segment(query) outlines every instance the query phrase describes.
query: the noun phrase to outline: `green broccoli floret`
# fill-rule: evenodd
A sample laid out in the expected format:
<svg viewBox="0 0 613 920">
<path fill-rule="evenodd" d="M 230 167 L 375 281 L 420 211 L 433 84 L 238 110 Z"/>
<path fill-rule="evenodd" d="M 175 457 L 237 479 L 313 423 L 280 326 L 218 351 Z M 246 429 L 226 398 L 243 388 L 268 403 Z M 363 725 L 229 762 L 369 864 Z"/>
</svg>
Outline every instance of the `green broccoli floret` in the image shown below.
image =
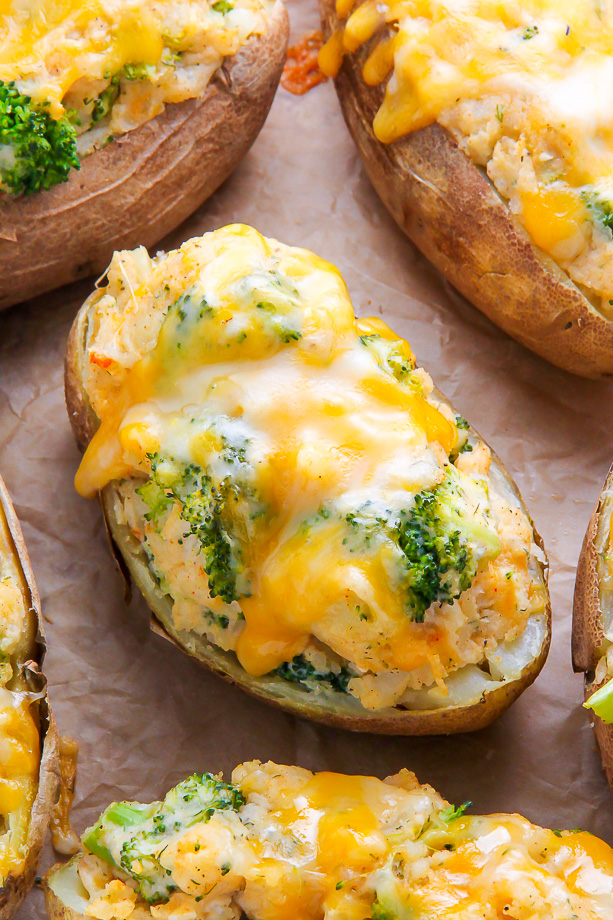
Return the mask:
<svg viewBox="0 0 613 920">
<path fill-rule="evenodd" d="M 581 193 L 581 197 L 585 204 L 591 216 L 593 221 L 596 221 L 609 230 L 613 230 L 613 205 L 606 199 L 597 193 L 585 191 Z"/>
<path fill-rule="evenodd" d="M 137 882 L 140 893 L 150 903 L 166 902 L 176 887 L 169 879 L 171 873 L 161 865 L 160 858 L 171 836 L 184 831 L 195 824 L 208 822 L 215 812 L 226 810 L 237 811 L 246 803 L 240 789 L 210 774 L 194 774 L 170 791 L 163 801 L 145 805 L 127 802 L 115 803 L 109 806 L 95 825 L 87 830 L 82 839 L 85 849 L 129 875 Z"/>
<path fill-rule="evenodd" d="M 403 580 L 408 606 L 415 622 L 423 622 L 426 611 L 432 603 L 453 601 L 469 588 L 476 574 L 480 559 L 494 558 L 501 548 L 496 532 L 475 518 L 470 511 L 455 468 L 450 466 L 444 481 L 433 490 L 426 490 L 416 495 L 413 506 L 400 517 L 397 528 L 398 545 L 404 556 L 405 568 Z M 474 546 L 478 547 L 478 556 L 475 555 Z"/>
<path fill-rule="evenodd" d="M 0 80 L 0 185 L 13 194 L 30 194 L 68 180 L 71 169 L 80 169 L 80 164 L 76 147 L 76 130 L 66 114 L 56 121 L 49 113 L 46 106 L 36 105 L 29 96 L 20 92 L 14 82 L 6 83 Z"/>
<path fill-rule="evenodd" d="M 111 79 L 109 84 L 98 96 L 94 102 L 91 113 L 91 122 L 92 126 L 96 124 L 110 112 L 120 93 L 120 74 L 115 74 Z"/>
<path fill-rule="evenodd" d="M 144 516 L 155 525 L 175 500 L 180 503 L 180 518 L 189 525 L 189 532 L 198 538 L 203 559 L 203 567 L 208 577 L 210 593 L 212 597 L 220 596 L 227 604 L 238 599 L 236 581 L 241 565 L 241 556 L 239 544 L 231 535 L 225 516 L 226 509 L 230 502 L 240 500 L 239 488 L 228 476 L 217 483 L 196 464 L 189 464 L 179 470 L 174 462 L 155 454 L 152 458 L 152 470 L 150 479 L 137 491 L 150 510 Z M 168 473 L 169 466 L 175 472 Z"/>
<path fill-rule="evenodd" d="M 339 673 L 331 670 L 323 672 L 317 670 L 313 664 L 301 654 L 296 656 L 289 662 L 285 662 L 277 668 L 275 673 L 289 682 L 304 683 L 311 681 L 328 684 L 333 691 L 343 693 L 348 693 L 348 683 L 352 676 L 351 672 L 343 665 Z"/>
</svg>

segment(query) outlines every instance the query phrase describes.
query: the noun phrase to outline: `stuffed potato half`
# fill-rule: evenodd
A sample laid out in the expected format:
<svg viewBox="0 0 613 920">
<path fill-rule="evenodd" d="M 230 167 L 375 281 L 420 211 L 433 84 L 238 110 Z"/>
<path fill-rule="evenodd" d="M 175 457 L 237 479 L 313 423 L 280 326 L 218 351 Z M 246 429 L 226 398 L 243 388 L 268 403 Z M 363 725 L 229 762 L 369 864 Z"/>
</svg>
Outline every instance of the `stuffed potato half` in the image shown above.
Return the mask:
<svg viewBox="0 0 613 920">
<path fill-rule="evenodd" d="M 583 831 L 553 831 L 538 827 L 516 814 L 465 815 L 468 804 L 456 808 L 406 770 L 382 781 L 373 777 L 311 772 L 302 768 L 255 761 L 236 767 L 228 784 L 219 776 L 195 774 L 169 791 L 163 801 L 145 805 L 134 802 L 113 803 L 82 837 L 83 851 L 63 867 L 55 866 L 45 878 L 46 905 L 50 920 L 168 920 L 172 918 L 232 920 L 394 920 L 471 917 L 495 920 L 500 917 L 528 917 L 545 920 L 613 918 L 613 850 L 601 840 Z"/>
<path fill-rule="evenodd" d="M 319 0 L 325 35 L 330 38 L 319 59 L 325 72 L 336 75 L 336 86 L 343 113 L 373 184 L 396 221 L 453 285 L 500 327 L 541 356 L 571 372 L 592 377 L 613 372 L 613 259 L 611 166 L 613 162 L 613 131 L 608 74 L 613 43 L 613 4 L 546 0 L 450 2 Z"/>
<path fill-rule="evenodd" d="M 77 490 L 89 497 L 100 491 L 105 518 L 121 557 L 166 633 L 187 652 L 259 697 L 307 717 L 359 730 L 414 734 L 463 731 L 489 724 L 538 675 L 549 646 L 549 604 L 545 574 L 546 559 L 517 491 L 497 458 L 434 388 L 426 372 L 417 368 L 409 346 L 378 319 L 355 319 L 348 292 L 338 270 L 311 253 L 268 240 L 248 226 L 234 225 L 186 242 L 179 250 L 150 259 L 145 250 L 116 253 L 106 283 L 84 303 L 72 329 L 66 359 L 67 406 L 77 439 L 86 452 L 76 477 Z"/>
<path fill-rule="evenodd" d="M 95 0 L 82 4 L 67 0 L 9 0 L 0 11 L 0 33 L 3 37 L 0 59 L 0 309 L 104 269 L 116 247 L 154 244 L 206 200 L 235 168 L 258 135 L 273 100 L 285 58 L 288 34 L 287 15 L 281 0 Z"/>
<path fill-rule="evenodd" d="M 608 781 L 613 791 L 613 537 L 611 526 L 613 507 L 613 466 L 609 471 L 586 532 L 577 570 L 574 600 L 572 648 L 574 669 L 585 673 L 585 706 L 591 710 L 595 732 Z"/>
<path fill-rule="evenodd" d="M 4 484 L 0 478 L 0 887 L 0 920 L 6 920 L 14 914 L 33 883 L 39 855 L 47 829 L 51 810 L 56 800 L 59 782 L 59 759 L 56 729 L 49 707 L 44 677 L 39 670 L 45 649 L 39 600 L 21 530 Z"/>
</svg>

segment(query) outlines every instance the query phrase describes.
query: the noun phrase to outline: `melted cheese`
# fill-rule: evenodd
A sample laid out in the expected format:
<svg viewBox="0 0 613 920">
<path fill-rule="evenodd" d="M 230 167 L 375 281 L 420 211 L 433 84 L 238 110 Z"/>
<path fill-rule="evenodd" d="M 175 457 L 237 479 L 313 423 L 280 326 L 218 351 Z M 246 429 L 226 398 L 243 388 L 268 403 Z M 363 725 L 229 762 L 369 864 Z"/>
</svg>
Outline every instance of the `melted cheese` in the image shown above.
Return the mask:
<svg viewBox="0 0 613 920">
<path fill-rule="evenodd" d="M 314 636 L 361 672 L 404 672 L 394 691 L 398 697 L 411 680 L 415 686 L 441 679 L 463 658 L 442 606 L 439 619 L 423 626 L 407 615 L 400 551 L 384 521 L 402 517 L 418 492 L 435 488 L 452 470 L 470 526 L 471 547 L 479 573 L 466 617 L 480 628 L 479 603 L 499 613 L 500 637 L 521 633 L 530 614 L 542 609 L 543 591 L 528 568 L 533 533 L 522 511 L 510 508 L 487 478 L 490 454 L 485 447 L 448 466 L 460 438 L 453 415 L 431 395 L 432 381 L 414 367 L 411 349 L 378 318 L 356 321 L 346 288 L 337 270 L 312 254 L 268 241 L 250 228 L 235 225 L 193 241 L 150 266 L 123 253 L 109 272 L 109 286 L 94 296 L 86 387 L 100 422 L 74 481 L 79 492 L 90 497 L 116 479 L 127 523 L 145 546 L 157 579 L 175 601 L 174 616 L 179 628 L 203 632 L 213 616 L 223 616 L 233 627 L 221 638 L 251 675 L 262 675 L 310 649 Z M 182 522 L 178 507 L 158 521 L 145 507 L 140 489 L 147 475 L 166 489 L 192 463 L 217 482 L 229 545 L 237 556 L 236 594 L 231 604 L 209 594 L 198 538 Z M 480 637 L 469 653 L 481 658 L 484 645 Z M 351 529 L 354 514 L 366 519 Z"/>
<path fill-rule="evenodd" d="M 9 873 L 19 871 L 26 855 L 31 810 L 37 791 L 40 744 L 35 705 L 26 689 L 21 669 L 25 661 L 31 657 L 34 625 L 30 616 L 27 587 L 17 562 L 15 550 L 3 513 L 0 508 L 0 889 Z"/>
<path fill-rule="evenodd" d="M 162 866 L 175 892 L 151 910 L 159 920 L 190 914 L 196 898 L 203 915 L 230 920 L 240 911 L 256 920 L 321 920 L 325 917 L 359 920 L 374 917 L 435 917 L 445 920 L 530 916 L 534 920 L 563 920 L 571 915 L 579 920 L 609 920 L 613 915 L 613 852 L 607 844 L 585 832 L 554 832 L 535 826 L 518 815 L 452 817 L 452 809 L 429 787 L 419 785 L 413 775 L 405 771 L 383 782 L 373 777 L 310 772 L 299 768 L 252 762 L 236 768 L 232 779 L 247 801 L 238 811 L 216 811 L 208 822 L 183 827 L 157 841 Z M 92 918 L 128 918 L 140 908 L 146 915 L 150 908 L 136 895 L 137 882 L 118 883 L 100 861 L 88 855 L 79 862 L 79 877 L 89 895 L 85 910 Z M 124 841 L 129 840 L 132 830 L 109 824 L 103 843 L 117 860 Z M 60 885 L 51 877 L 50 886 L 61 896 Z"/>
<path fill-rule="evenodd" d="M 613 292 L 613 253 L 610 228 L 613 163 L 613 5 L 610 0 L 596 4 L 589 0 L 438 0 L 368 0 L 358 5 L 340 0 L 336 11 L 345 22 L 320 53 L 320 66 L 328 76 L 337 73 L 344 55 L 368 43 L 363 65 L 364 82 L 375 87 L 387 80 L 384 97 L 372 124 L 377 138 L 387 144 L 438 121 L 450 130 L 459 145 L 488 175 L 538 247 L 553 257 L 581 287 L 591 289 L 608 316 Z"/>
<path fill-rule="evenodd" d="M 48 105 L 53 118 L 59 118 L 67 109 L 75 112 L 78 135 L 89 134 L 77 144 L 82 156 L 109 139 L 132 129 L 160 113 L 166 104 L 199 96 L 225 56 L 234 55 L 250 35 L 264 31 L 272 0 L 234 0 L 218 9 L 207 0 L 0 0 L 0 81 L 13 81 L 39 104 Z M 136 78 L 128 69 L 135 64 L 138 69 Z"/>
</svg>

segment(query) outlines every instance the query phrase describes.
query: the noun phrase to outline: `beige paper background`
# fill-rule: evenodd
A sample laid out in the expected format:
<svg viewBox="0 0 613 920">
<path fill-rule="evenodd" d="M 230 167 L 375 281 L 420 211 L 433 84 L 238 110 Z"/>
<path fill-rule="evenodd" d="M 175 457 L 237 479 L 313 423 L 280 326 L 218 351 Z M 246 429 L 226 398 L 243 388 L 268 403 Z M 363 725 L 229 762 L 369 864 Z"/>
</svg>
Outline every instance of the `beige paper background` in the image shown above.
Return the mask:
<svg viewBox="0 0 613 920">
<path fill-rule="evenodd" d="M 79 834 L 113 798 L 152 800 L 194 770 L 230 771 L 236 763 L 253 758 L 295 762 L 310 768 L 386 775 L 406 765 L 456 803 L 471 798 L 474 811 L 516 811 L 554 827 L 585 827 L 613 843 L 613 807 L 582 701 L 582 678 L 571 671 L 570 628 L 575 567 L 586 525 L 613 455 L 611 384 L 576 379 L 551 367 L 516 344 L 451 291 L 394 225 L 367 180 L 344 124 L 330 82 L 299 98 L 280 89 L 265 127 L 243 164 L 212 200 L 164 242 L 164 249 L 227 222 L 244 221 L 287 243 L 308 247 L 337 265 L 346 278 L 358 314 L 381 313 L 409 342 L 440 388 L 496 449 L 517 481 L 550 553 L 554 635 L 550 659 L 538 680 L 497 724 L 477 734 L 436 739 L 387 738 L 336 731 L 294 719 L 255 701 L 211 675 L 149 630 L 147 610 L 138 596 L 126 607 L 120 580 L 108 549 L 98 505 L 76 496 L 71 483 L 78 460 L 63 403 L 62 358 L 70 322 L 93 284 L 88 281 L 0 314 L 0 467 L 22 522 L 43 603 L 49 648 L 46 664 L 53 708 L 61 729 L 80 742 L 78 789 L 72 820 Z M 294 37 L 318 25 L 313 0 L 288 0 Z M 43 918 L 41 892 L 34 891 L 20 911 L 19 920 Z M 53 857 L 48 846 L 40 869 L 47 868 Z"/>
</svg>

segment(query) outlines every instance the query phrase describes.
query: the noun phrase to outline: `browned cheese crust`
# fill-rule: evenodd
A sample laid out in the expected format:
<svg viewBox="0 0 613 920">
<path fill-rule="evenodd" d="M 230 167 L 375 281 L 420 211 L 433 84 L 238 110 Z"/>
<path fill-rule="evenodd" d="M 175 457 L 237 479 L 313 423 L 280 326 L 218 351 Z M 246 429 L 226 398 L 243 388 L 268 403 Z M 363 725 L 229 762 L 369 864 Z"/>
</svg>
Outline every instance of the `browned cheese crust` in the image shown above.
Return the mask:
<svg viewBox="0 0 613 920">
<path fill-rule="evenodd" d="M 575 587 L 573 611 L 572 645 L 573 665 L 575 672 L 585 672 L 585 700 L 601 687 L 608 679 L 598 682 L 594 680 L 594 671 L 599 659 L 599 652 L 605 639 L 601 615 L 599 582 L 595 542 L 600 514 L 603 506 L 603 494 L 613 485 L 613 465 L 608 473 L 600 495 L 588 524 L 578 564 Z M 607 724 L 595 715 L 590 713 L 602 760 L 609 784 L 613 792 L 613 726 Z"/>
<path fill-rule="evenodd" d="M 45 641 L 39 597 L 19 522 L 3 481 L 0 476 L 0 509 L 6 519 L 16 554 L 23 572 L 30 596 L 31 610 L 36 614 L 38 631 L 27 669 L 28 682 L 32 691 L 44 690 L 45 694 L 38 704 L 38 710 L 41 745 L 41 758 L 38 782 L 38 790 L 32 812 L 28 836 L 25 864 L 19 874 L 9 876 L 4 886 L 0 888 L 0 920 L 7 920 L 15 914 L 34 882 L 39 857 L 49 823 L 50 814 L 59 794 L 59 761 L 58 738 L 55 722 L 49 706 L 45 679 L 40 670 L 45 653 Z"/>
<path fill-rule="evenodd" d="M 384 86 L 368 87 L 362 76 L 362 67 L 373 42 L 346 56 L 335 83 L 344 117 L 374 187 L 397 223 L 444 276 L 486 316 L 525 346 L 565 370 L 588 377 L 613 374 L 613 323 L 603 317 L 552 259 L 534 246 L 482 170 L 459 148 L 450 133 L 437 123 L 390 144 L 383 144 L 373 135 L 373 120 L 383 98 Z M 340 25 L 333 0 L 319 0 L 324 35 L 327 39 Z"/>
<path fill-rule="evenodd" d="M 74 171 L 68 182 L 27 197 L 0 196 L 0 309 L 105 269 L 115 249 L 152 246 L 186 218 L 209 197 L 233 171 L 254 142 L 268 114 L 282 72 L 288 39 L 288 17 L 281 0 L 276 0 L 266 33 L 251 38 L 235 56 L 226 59 L 200 98 L 168 105 L 159 116 L 115 140 L 112 144 L 84 158 L 80 171 Z"/>
<path fill-rule="evenodd" d="M 151 628 L 215 673 L 261 700 L 299 716 L 329 725 L 350 730 L 383 734 L 412 735 L 450 734 L 481 729 L 497 719 L 535 679 L 544 665 L 550 646 L 551 610 L 547 606 L 547 632 L 538 656 L 525 668 L 519 678 L 487 692 L 470 704 L 430 710 L 409 710 L 397 707 L 374 712 L 365 710 L 357 700 L 346 694 L 316 696 L 272 673 L 256 679 L 245 672 L 234 655 L 211 645 L 206 638 L 175 629 L 168 598 L 160 592 L 151 573 L 142 547 L 126 526 L 118 524 L 114 516 L 114 486 L 112 482 L 102 492 L 100 498 L 114 555 L 124 575 L 128 574 L 143 594 L 153 612 Z M 68 341 L 65 365 L 65 387 L 67 408 L 74 435 L 81 450 L 85 449 L 99 424 L 83 386 L 89 316 L 84 306 L 76 317 Z M 492 460 L 519 497 L 518 490 L 497 456 L 492 451 Z M 535 539 L 544 552 L 540 537 L 535 533 Z"/>
</svg>

